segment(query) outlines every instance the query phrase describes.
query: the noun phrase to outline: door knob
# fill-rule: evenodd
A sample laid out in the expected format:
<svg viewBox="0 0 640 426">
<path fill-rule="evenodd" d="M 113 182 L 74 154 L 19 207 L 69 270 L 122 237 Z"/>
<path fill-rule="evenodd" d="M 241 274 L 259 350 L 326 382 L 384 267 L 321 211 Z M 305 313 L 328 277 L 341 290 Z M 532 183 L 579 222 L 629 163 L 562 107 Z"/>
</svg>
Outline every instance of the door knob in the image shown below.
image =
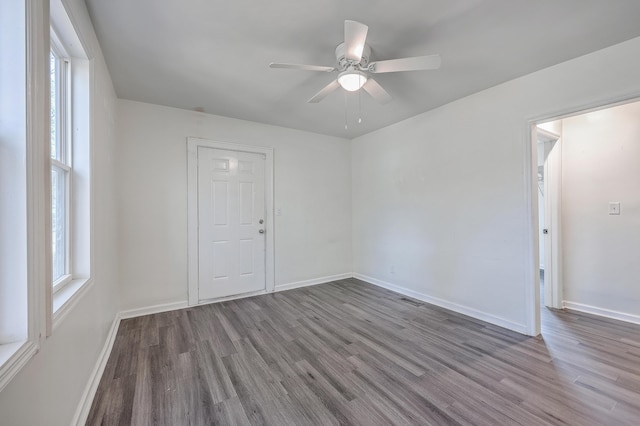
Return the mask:
<svg viewBox="0 0 640 426">
<path fill-rule="evenodd" d="M 259 233 L 264 234 L 265 232 L 265 230 L 263 229 L 259 229 Z"/>
</svg>

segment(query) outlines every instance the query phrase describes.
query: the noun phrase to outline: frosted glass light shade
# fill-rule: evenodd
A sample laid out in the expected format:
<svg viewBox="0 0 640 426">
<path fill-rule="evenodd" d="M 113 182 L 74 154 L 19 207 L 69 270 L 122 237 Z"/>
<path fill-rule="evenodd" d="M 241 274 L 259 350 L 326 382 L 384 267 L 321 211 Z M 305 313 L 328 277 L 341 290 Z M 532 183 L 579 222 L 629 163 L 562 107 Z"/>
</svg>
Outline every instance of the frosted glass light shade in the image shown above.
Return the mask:
<svg viewBox="0 0 640 426">
<path fill-rule="evenodd" d="M 367 80 L 367 76 L 363 72 L 357 71 L 345 71 L 338 76 L 338 81 L 342 88 L 348 91 L 357 91 L 365 84 Z"/>
</svg>

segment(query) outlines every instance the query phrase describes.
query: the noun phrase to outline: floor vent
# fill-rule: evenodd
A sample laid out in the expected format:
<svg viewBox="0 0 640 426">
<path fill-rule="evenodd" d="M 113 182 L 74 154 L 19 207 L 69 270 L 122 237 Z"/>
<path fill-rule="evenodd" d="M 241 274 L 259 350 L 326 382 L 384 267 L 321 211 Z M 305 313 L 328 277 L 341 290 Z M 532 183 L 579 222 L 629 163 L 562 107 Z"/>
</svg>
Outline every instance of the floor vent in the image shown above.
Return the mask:
<svg viewBox="0 0 640 426">
<path fill-rule="evenodd" d="M 400 300 L 411 304 L 415 306 L 420 306 L 424 304 L 415 300 L 403 297 L 399 299 Z"/>
</svg>

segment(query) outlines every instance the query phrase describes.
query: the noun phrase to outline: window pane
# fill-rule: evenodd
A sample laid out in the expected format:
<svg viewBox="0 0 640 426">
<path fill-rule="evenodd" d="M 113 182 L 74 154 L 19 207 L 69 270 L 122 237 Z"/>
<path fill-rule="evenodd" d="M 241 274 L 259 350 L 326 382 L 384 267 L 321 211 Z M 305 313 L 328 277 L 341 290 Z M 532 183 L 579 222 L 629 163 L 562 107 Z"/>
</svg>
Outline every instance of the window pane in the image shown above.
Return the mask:
<svg viewBox="0 0 640 426">
<path fill-rule="evenodd" d="M 56 97 L 57 89 L 57 60 L 53 53 L 50 50 L 50 132 L 51 154 L 51 158 L 59 159 L 58 152 L 58 146 L 57 105 L 57 95 Z"/>
<path fill-rule="evenodd" d="M 53 166 L 51 171 L 52 197 L 52 252 L 53 280 L 54 282 L 67 273 L 66 268 L 66 238 L 66 173 L 63 169 Z"/>
</svg>

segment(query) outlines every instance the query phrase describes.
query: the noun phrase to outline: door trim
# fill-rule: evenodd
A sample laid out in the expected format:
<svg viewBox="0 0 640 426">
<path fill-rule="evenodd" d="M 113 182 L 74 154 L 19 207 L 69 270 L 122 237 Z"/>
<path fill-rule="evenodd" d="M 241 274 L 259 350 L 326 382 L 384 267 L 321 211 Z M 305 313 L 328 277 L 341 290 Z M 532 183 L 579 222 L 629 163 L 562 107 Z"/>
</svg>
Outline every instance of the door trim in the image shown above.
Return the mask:
<svg viewBox="0 0 640 426">
<path fill-rule="evenodd" d="M 265 259 L 265 292 L 273 292 L 275 287 L 274 240 L 274 152 L 273 148 L 221 142 L 193 137 L 187 137 L 187 173 L 188 195 L 187 199 L 188 219 L 188 302 L 189 306 L 198 305 L 199 301 L 198 290 L 199 286 L 198 273 L 199 264 L 198 237 L 198 195 L 197 191 L 198 175 L 198 148 L 203 147 L 240 152 L 265 154 L 265 207 L 266 213 L 265 222 L 266 236 Z M 210 299 L 203 303 L 211 303 Z"/>
<path fill-rule="evenodd" d="M 525 237 L 525 273 L 523 280 L 525 287 L 525 294 L 524 301 L 526 334 L 537 337 L 541 332 L 540 305 L 539 290 L 540 286 L 539 277 L 539 255 L 537 182 L 534 178 L 534 171 L 537 171 L 537 148 L 534 144 L 536 137 L 533 127 L 540 123 L 557 120 L 635 101 L 640 99 L 640 92 L 635 91 L 602 98 L 579 104 L 575 104 L 549 111 L 543 114 L 524 118 L 520 141 L 523 142 L 523 157 L 524 183 L 524 203 L 526 207 L 524 226 L 526 230 Z"/>
<path fill-rule="evenodd" d="M 530 275 L 524 279 L 526 284 L 525 290 L 526 334 L 537 337 L 541 332 L 540 273 L 539 244 L 543 243 L 539 237 L 538 196 L 538 183 L 537 179 L 538 167 L 537 148 L 539 135 L 548 139 L 555 138 L 553 134 L 537 127 L 539 123 L 561 119 L 568 115 L 546 120 L 540 119 L 528 121 L 526 131 L 528 146 L 525 152 L 525 191 L 528 215 L 527 219 L 528 227 L 526 270 L 530 271 Z M 553 287 L 555 297 L 563 297 L 557 291 L 562 284 L 561 276 L 557 276 L 561 270 L 562 264 L 560 240 L 555 238 L 556 246 L 552 261 L 554 277 Z M 555 227 L 552 235 L 561 236 L 561 211 L 560 198 L 554 205 L 555 213 L 551 219 Z M 561 164 L 557 164 L 554 171 L 559 172 L 555 182 L 560 188 L 555 188 L 555 196 L 560 197 L 561 183 Z M 548 293 L 550 286 L 545 285 L 545 299 Z"/>
</svg>

